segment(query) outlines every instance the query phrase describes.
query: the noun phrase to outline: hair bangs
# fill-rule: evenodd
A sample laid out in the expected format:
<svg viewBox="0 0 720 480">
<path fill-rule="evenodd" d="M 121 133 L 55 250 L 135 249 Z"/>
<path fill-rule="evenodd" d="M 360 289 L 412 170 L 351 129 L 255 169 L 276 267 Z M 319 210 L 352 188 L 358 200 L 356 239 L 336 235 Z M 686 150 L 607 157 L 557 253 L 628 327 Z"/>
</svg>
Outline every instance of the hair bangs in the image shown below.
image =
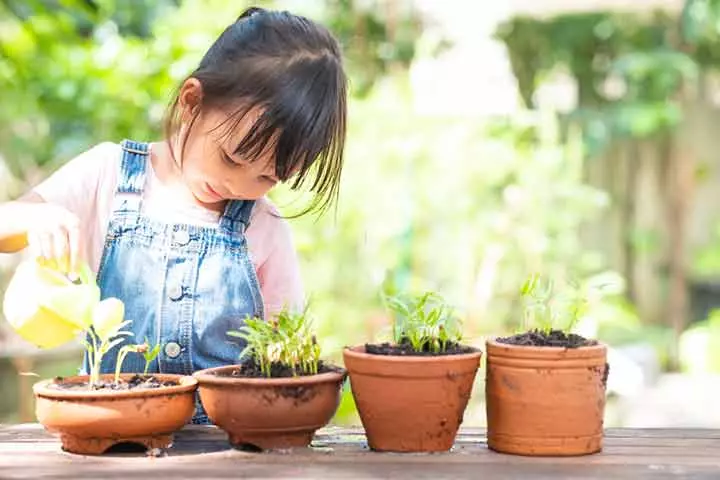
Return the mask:
<svg viewBox="0 0 720 480">
<path fill-rule="evenodd" d="M 273 133 L 280 132 L 275 149 L 277 176 L 283 181 L 294 178 L 291 188 L 296 190 L 309 183 L 309 190 L 315 194 L 315 199 L 305 212 L 325 209 L 337 196 L 341 172 L 346 125 L 345 78 L 336 58 L 326 55 L 309 62 L 300 59 L 289 67 L 288 73 L 273 96 L 273 100 L 262 116 L 264 126 L 269 127 Z M 329 69 L 338 72 L 333 77 L 322 73 Z M 317 63 L 329 63 L 323 67 Z M 267 137 L 271 132 L 267 132 L 262 136 Z"/>
</svg>

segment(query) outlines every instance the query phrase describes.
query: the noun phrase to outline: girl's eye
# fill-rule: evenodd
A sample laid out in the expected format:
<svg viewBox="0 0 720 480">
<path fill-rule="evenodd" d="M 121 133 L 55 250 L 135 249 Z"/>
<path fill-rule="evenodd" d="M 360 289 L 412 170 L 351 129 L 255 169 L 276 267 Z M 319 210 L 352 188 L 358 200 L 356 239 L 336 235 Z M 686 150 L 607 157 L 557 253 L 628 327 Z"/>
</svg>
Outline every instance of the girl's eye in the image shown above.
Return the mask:
<svg viewBox="0 0 720 480">
<path fill-rule="evenodd" d="M 263 175 L 263 176 L 259 177 L 264 181 L 269 183 L 276 184 L 277 182 L 277 180 L 275 178 L 268 176 Z"/>
<path fill-rule="evenodd" d="M 232 158 L 225 153 L 223 152 L 222 156 L 225 163 L 226 163 L 232 166 L 237 166 L 241 165 L 241 164 L 232 159 Z"/>
</svg>

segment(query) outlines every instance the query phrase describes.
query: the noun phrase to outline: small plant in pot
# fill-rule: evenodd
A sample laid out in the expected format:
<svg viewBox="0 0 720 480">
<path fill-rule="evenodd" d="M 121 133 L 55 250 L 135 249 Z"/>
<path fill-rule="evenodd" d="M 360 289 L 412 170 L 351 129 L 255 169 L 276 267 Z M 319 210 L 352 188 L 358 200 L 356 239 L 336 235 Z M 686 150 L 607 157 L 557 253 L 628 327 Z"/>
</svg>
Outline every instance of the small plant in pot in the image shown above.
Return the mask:
<svg viewBox="0 0 720 480">
<path fill-rule="evenodd" d="M 602 449 L 604 408 L 608 371 L 606 346 L 593 339 L 588 339 L 571 332 L 588 305 L 588 292 L 573 286 L 561 290 L 555 282 L 533 274 L 524 284 L 521 290 L 524 306 L 525 325 L 522 332 L 512 336 L 487 341 L 486 399 L 488 447 L 498 452 L 534 456 L 569 456 L 595 453 Z"/>
<path fill-rule="evenodd" d="M 393 342 L 357 346 L 344 349 L 344 359 L 350 380 L 352 392 L 371 449 L 378 451 L 409 452 L 430 452 L 447 451 L 452 447 L 473 387 L 482 352 L 472 347 L 462 345 L 460 321 L 442 298 L 433 291 L 422 294 L 386 297 L 386 303 L 393 315 L 392 325 Z"/>
<path fill-rule="evenodd" d="M 326 425 L 338 409 L 342 385 L 346 376 L 345 370 L 322 361 L 320 347 L 312 330 L 312 321 L 307 308 L 299 313 L 285 309 L 268 321 L 258 318 L 247 318 L 239 329 L 227 333 L 241 339 L 245 344 L 239 364 L 202 370 L 194 374 L 198 381 L 200 398 L 211 421 L 228 433 L 230 444 L 240 448 L 277 449 L 309 446 L 316 430 Z"/>
<path fill-rule="evenodd" d="M 148 374 L 148 366 L 159 352 L 160 344 L 153 347 L 148 343 L 123 345 L 118 351 L 115 374 L 100 374 L 100 368 L 102 357 L 133 333 L 121 330 L 131 322 L 123 321 L 124 305 L 120 300 L 109 298 L 98 303 L 93 311 L 92 320 L 86 330 L 86 346 L 89 362 L 89 375 L 52 379 L 39 382 L 33 388 L 36 399 L 36 414 L 39 422 L 50 431 L 59 433 L 64 451 L 81 454 L 102 454 L 115 444 L 134 443 L 149 448 L 166 448 L 171 445 L 173 433 L 189 421 L 194 411 L 194 393 L 198 382 L 190 376 L 159 374 Z M 142 355 L 145 360 L 145 372 L 132 374 L 121 374 L 122 363 L 129 354 Z"/>
<path fill-rule="evenodd" d="M 64 450 L 81 454 L 100 454 L 118 443 L 137 443 L 150 448 L 163 448 L 169 446 L 174 432 L 190 420 L 194 411 L 194 392 L 198 384 L 193 377 L 176 375 L 147 375 L 147 367 L 159 350 L 159 346 L 151 348 L 149 344 L 129 345 L 119 348 L 115 373 L 102 375 L 100 371 L 101 359 L 112 349 L 117 348 L 132 334 L 123 330 L 130 322 L 124 320 L 124 304 L 118 299 L 110 298 L 100 301 L 100 290 L 88 265 L 81 265 L 78 278 L 72 280 L 55 265 L 33 257 L 21 263 L 12 276 L 3 299 L 3 312 L 8 324 L 24 339 L 42 349 L 55 348 L 84 336 L 86 340 L 89 375 L 43 380 L 33 386 L 38 421 L 48 430 L 59 434 Z M 119 374 L 123 360 L 130 354 L 145 356 L 146 365 L 144 374 Z"/>
</svg>

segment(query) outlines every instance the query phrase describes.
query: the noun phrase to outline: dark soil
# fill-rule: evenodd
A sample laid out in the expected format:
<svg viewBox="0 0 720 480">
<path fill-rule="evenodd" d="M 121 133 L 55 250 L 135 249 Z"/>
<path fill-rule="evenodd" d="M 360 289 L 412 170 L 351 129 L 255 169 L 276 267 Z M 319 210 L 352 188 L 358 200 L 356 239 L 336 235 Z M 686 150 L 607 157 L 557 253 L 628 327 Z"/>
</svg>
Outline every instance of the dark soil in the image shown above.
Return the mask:
<svg viewBox="0 0 720 480">
<path fill-rule="evenodd" d="M 216 373 L 216 375 L 226 377 L 261 378 L 268 378 L 261 370 L 259 365 L 252 361 L 242 363 L 240 367 L 226 372 Z M 271 366 L 271 374 L 270 378 L 287 378 L 295 376 L 291 368 L 282 364 L 276 363 Z M 337 366 L 327 365 L 320 361 L 317 374 L 342 371 Z M 298 369 L 296 376 L 309 376 L 313 374 L 305 374 Z"/>
<path fill-rule="evenodd" d="M 548 332 L 541 331 L 536 329 L 524 333 L 518 334 L 508 337 L 498 338 L 496 342 L 520 346 L 558 347 L 571 348 L 576 348 L 597 345 L 597 341 L 588 339 L 576 334 L 567 334 L 560 330 L 552 330 Z"/>
<path fill-rule="evenodd" d="M 133 390 L 142 390 L 155 389 L 168 386 L 176 386 L 180 384 L 176 381 L 168 381 L 162 382 L 152 375 L 135 375 L 125 382 L 122 378 L 119 382 L 104 382 L 93 385 L 92 390 L 112 390 L 116 391 Z M 90 390 L 88 382 L 65 382 L 63 377 L 56 377 L 54 382 L 48 385 L 51 388 L 60 390 L 83 391 Z"/>
<path fill-rule="evenodd" d="M 381 344 L 365 344 L 365 349 L 366 353 L 377 355 L 396 356 L 441 356 L 463 354 L 472 353 L 478 351 L 474 348 L 453 342 L 446 343 L 446 350 L 442 352 L 435 352 L 431 351 L 427 343 L 420 352 L 414 350 L 407 339 L 403 339 L 400 344 L 383 343 Z"/>
<path fill-rule="evenodd" d="M 605 363 L 605 368 L 602 380 L 603 385 L 606 389 L 607 385 L 607 382 L 609 374 L 610 368 L 610 367 L 609 363 Z"/>
</svg>

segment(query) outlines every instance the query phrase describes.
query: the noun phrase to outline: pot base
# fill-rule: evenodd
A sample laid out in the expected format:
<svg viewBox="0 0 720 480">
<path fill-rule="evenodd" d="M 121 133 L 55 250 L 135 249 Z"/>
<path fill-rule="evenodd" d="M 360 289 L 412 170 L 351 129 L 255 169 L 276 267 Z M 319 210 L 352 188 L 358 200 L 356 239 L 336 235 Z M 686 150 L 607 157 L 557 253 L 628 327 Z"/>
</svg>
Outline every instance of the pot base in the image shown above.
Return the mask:
<svg viewBox="0 0 720 480">
<path fill-rule="evenodd" d="M 81 437 L 69 434 L 61 434 L 60 438 L 63 450 L 70 453 L 86 455 L 101 455 L 114 446 L 123 443 L 129 443 L 141 445 L 148 450 L 159 448 L 164 449 L 168 448 L 172 445 L 173 435 L 169 434 L 127 438 L 115 438 Z"/>
<path fill-rule="evenodd" d="M 588 455 L 600 452 L 602 448 L 603 434 L 579 437 L 562 437 L 558 438 L 540 437 L 520 437 L 494 434 L 488 436 L 488 448 L 499 453 L 527 456 L 579 456 Z"/>
<path fill-rule="evenodd" d="M 401 441 L 388 443 L 387 446 L 379 446 L 369 443 L 369 449 L 375 452 L 396 453 L 441 453 L 450 451 L 454 443 L 455 435 L 451 435 L 448 439 L 431 440 L 426 442 L 409 439 L 404 439 Z"/>
<path fill-rule="evenodd" d="M 275 449 L 285 449 L 303 447 L 308 447 L 312 441 L 314 430 L 304 430 L 295 432 L 289 431 L 243 432 L 233 433 L 229 434 L 229 442 L 233 447 L 242 449 L 243 447 L 250 446 L 264 450 Z"/>
</svg>

